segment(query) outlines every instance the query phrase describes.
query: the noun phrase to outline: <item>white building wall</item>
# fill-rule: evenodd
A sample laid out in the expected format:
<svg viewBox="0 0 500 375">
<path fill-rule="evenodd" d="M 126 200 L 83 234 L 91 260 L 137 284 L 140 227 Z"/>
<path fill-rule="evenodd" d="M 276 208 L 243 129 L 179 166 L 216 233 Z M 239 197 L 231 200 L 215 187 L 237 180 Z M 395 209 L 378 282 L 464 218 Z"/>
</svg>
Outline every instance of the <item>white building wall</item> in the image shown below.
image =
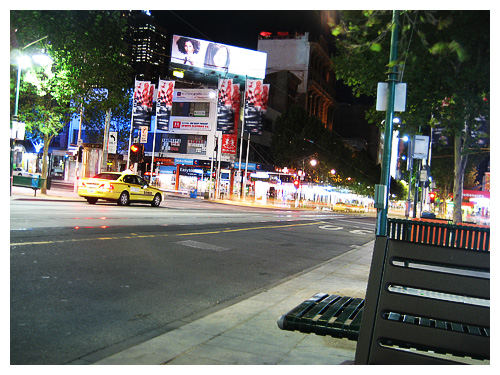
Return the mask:
<svg viewBox="0 0 500 375">
<path fill-rule="evenodd" d="M 310 50 L 310 45 L 308 39 L 308 32 L 305 35 L 295 39 L 262 39 L 258 40 L 258 50 L 267 53 L 267 63 L 266 74 L 287 70 L 295 74 L 301 81 L 298 87 L 298 94 L 306 93 L 307 89 L 308 73 Z"/>
</svg>

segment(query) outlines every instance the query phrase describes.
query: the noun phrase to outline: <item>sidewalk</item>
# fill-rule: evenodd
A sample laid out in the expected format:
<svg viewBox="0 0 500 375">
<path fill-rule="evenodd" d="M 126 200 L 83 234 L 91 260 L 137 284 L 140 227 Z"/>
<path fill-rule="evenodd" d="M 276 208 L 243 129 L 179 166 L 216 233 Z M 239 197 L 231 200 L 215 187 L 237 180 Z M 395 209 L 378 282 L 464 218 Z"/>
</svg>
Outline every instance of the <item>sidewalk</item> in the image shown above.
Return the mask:
<svg viewBox="0 0 500 375">
<path fill-rule="evenodd" d="M 46 194 L 42 194 L 40 190 L 36 190 L 36 197 L 34 190 L 30 188 L 16 186 L 12 186 L 11 199 L 18 199 L 41 200 L 63 200 L 80 201 L 85 202 L 84 198 L 78 196 L 78 194 L 72 190 L 59 188 L 52 188 L 48 190 Z"/>
<path fill-rule="evenodd" d="M 330 260 L 311 270 L 300 274 L 278 285 L 240 302 L 182 326 L 143 343 L 130 348 L 94 363 L 100 365 L 157 365 L 161 364 L 176 365 L 285 365 L 330 365 L 353 364 L 355 353 L 356 341 L 280 330 L 276 323 L 279 317 L 318 292 L 364 298 L 366 289 L 374 243 L 373 241 Z"/>
</svg>

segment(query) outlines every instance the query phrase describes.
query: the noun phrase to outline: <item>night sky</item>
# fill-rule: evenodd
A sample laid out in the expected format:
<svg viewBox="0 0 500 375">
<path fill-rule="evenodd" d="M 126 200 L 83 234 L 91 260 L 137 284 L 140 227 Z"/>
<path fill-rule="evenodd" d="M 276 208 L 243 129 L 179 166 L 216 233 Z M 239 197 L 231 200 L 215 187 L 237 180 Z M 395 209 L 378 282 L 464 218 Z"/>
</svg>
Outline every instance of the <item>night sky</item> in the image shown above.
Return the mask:
<svg viewBox="0 0 500 375">
<path fill-rule="evenodd" d="M 315 11 L 293 10 L 278 11 L 244 10 L 233 10 L 229 11 L 219 10 L 208 10 L 186 11 L 181 10 L 163 11 L 157 11 L 151 10 L 151 15 L 165 28 L 168 33 L 187 36 L 255 50 L 257 49 L 258 34 L 262 31 L 275 32 L 279 31 L 300 32 L 311 31 L 320 27 L 314 16 Z"/>
</svg>

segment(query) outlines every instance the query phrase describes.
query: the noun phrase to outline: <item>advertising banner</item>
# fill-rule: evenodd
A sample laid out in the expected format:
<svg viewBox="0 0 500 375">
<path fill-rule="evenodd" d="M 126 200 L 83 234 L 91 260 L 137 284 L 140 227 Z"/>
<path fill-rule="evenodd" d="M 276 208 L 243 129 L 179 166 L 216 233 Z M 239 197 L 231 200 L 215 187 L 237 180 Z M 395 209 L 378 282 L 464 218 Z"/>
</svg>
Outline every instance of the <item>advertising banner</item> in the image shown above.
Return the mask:
<svg viewBox="0 0 500 375">
<path fill-rule="evenodd" d="M 172 130 L 178 130 L 183 131 L 187 130 L 194 131 L 208 131 L 210 130 L 210 126 L 209 121 L 187 120 L 173 120 L 172 123 Z"/>
<path fill-rule="evenodd" d="M 178 64 L 197 68 L 201 70 L 216 71 L 255 78 L 264 78 L 266 69 L 267 55 L 265 52 L 251 50 L 233 46 L 182 36 L 174 35 L 173 38 L 171 52 L 171 62 Z"/>
<path fill-rule="evenodd" d="M 157 129 L 167 131 L 168 129 L 170 118 L 172 112 L 172 108 L 173 94 L 175 85 L 175 81 L 159 80 L 158 94 L 156 106 L 156 113 Z"/>
<path fill-rule="evenodd" d="M 140 131 L 140 136 L 139 143 L 147 143 L 148 139 L 148 127 L 146 126 L 141 126 L 139 127 Z"/>
<path fill-rule="evenodd" d="M 225 134 L 230 134 L 234 133 L 234 109 L 232 100 L 233 98 L 233 86 L 232 88 L 233 80 L 231 79 L 219 79 L 218 90 L 217 113 L 217 131 L 221 131 Z"/>
<path fill-rule="evenodd" d="M 234 117 L 234 134 L 238 134 L 240 116 L 241 98 L 240 89 L 240 85 L 238 84 L 233 84 L 232 103 L 233 107 Z"/>
<path fill-rule="evenodd" d="M 227 154 L 236 155 L 237 151 L 237 135 L 235 134 L 223 134 L 222 139 L 221 151 L 223 154 Z"/>
<path fill-rule="evenodd" d="M 135 85 L 133 101 L 133 105 L 132 124 L 135 129 L 141 126 L 145 126 L 150 127 L 152 111 L 152 106 L 154 90 L 154 86 L 148 81 L 135 81 Z"/>
<path fill-rule="evenodd" d="M 262 135 L 262 110 L 263 88 L 263 80 L 247 80 L 246 83 L 245 97 L 244 114 L 244 124 L 245 128 L 244 131 L 250 134 Z"/>
</svg>

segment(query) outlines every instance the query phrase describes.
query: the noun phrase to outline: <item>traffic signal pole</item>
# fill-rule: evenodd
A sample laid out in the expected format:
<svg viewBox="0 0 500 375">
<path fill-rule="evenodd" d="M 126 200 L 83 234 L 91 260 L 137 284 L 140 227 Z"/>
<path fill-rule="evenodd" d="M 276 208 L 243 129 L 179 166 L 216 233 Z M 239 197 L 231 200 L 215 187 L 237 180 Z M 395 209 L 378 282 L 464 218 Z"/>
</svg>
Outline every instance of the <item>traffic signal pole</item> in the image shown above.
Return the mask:
<svg viewBox="0 0 500 375">
<path fill-rule="evenodd" d="M 385 186 L 384 203 L 382 208 L 377 208 L 377 217 L 376 236 L 386 236 L 387 232 L 387 218 L 390 190 L 390 165 L 393 127 L 394 107 L 396 82 L 398 77 L 396 62 L 398 55 L 399 11 L 394 10 L 392 21 L 391 46 L 389 64 L 390 70 L 388 76 L 388 97 L 385 123 L 384 144 L 384 149 L 380 185 Z"/>
</svg>

